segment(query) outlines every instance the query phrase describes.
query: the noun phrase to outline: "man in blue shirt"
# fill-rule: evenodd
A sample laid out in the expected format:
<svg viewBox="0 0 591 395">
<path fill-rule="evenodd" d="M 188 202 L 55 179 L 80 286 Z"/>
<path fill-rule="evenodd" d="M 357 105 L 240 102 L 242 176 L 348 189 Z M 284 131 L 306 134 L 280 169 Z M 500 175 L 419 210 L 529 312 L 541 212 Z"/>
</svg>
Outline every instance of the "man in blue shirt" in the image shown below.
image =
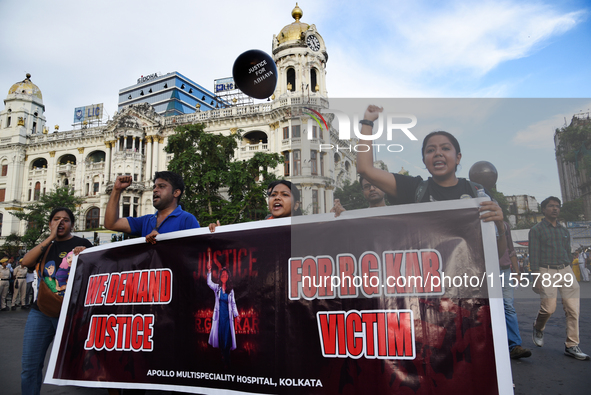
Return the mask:
<svg viewBox="0 0 591 395">
<path fill-rule="evenodd" d="M 199 224 L 196 218 L 191 214 L 182 210 L 179 203 L 185 187 L 182 178 L 178 174 L 168 171 L 156 172 L 153 190 L 153 205 L 157 210 L 156 214 L 152 214 L 139 217 L 133 217 L 119 218 L 119 202 L 122 191 L 132 184 L 132 176 L 119 176 L 116 180 L 106 209 L 104 226 L 108 229 L 133 234 L 131 235 L 145 236 L 148 243 L 155 244 L 157 234 L 189 229 L 199 228 Z"/>
</svg>

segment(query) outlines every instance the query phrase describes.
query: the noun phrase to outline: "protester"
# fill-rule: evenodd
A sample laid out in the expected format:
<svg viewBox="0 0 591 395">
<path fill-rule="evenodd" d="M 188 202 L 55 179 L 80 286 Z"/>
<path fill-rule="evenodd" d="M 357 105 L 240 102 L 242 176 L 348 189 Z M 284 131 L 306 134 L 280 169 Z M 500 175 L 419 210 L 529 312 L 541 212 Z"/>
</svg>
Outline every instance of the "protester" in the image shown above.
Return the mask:
<svg viewBox="0 0 591 395">
<path fill-rule="evenodd" d="M 369 203 L 369 208 L 382 207 L 386 206 L 385 197 L 385 193 L 380 189 L 372 184 L 361 176 L 359 182 L 361 186 L 365 200 Z M 340 202 L 340 199 L 335 199 L 334 201 L 333 208 L 329 211 L 335 213 L 335 217 L 341 216 L 339 215 L 346 210 Z"/>
<path fill-rule="evenodd" d="M 302 213 L 300 206 L 300 193 L 297 187 L 294 186 L 291 182 L 284 180 L 278 180 L 269 184 L 268 189 L 270 191 L 268 194 L 268 208 L 272 215 L 268 219 L 282 218 L 301 215 Z"/>
<path fill-rule="evenodd" d="M 55 335 L 61 301 L 57 298 L 42 292 L 33 304 L 27 320 L 24 333 L 23 344 L 21 383 L 22 395 L 39 394 L 42 383 L 42 370 L 46 352 Z M 44 280 L 55 280 L 55 271 L 52 277 L 44 267 L 60 262 L 63 257 L 72 250 L 76 256 L 86 248 L 93 246 L 89 241 L 72 235 L 71 231 L 75 221 L 74 215 L 69 208 L 60 207 L 53 210 L 49 217 L 49 225 L 50 235 L 26 254 L 21 262 L 24 267 L 35 267 L 39 262 L 39 287 L 45 287 Z"/>
<path fill-rule="evenodd" d="M 581 247 L 578 258 L 580 275 L 581 281 L 588 282 L 589 282 L 589 276 L 587 271 L 586 266 L 587 255 L 583 247 L 582 249 Z"/>
<path fill-rule="evenodd" d="M 105 214 L 105 228 L 112 230 L 145 237 L 148 243 L 155 244 L 157 235 L 161 233 L 165 233 L 189 229 L 199 228 L 199 224 L 194 215 L 184 211 L 179 204 L 185 187 L 182 177 L 175 173 L 167 171 L 155 172 L 153 191 L 153 205 L 157 210 L 156 214 L 145 215 L 137 218 L 133 217 L 119 218 L 119 202 L 122 191 L 132 184 L 132 176 L 119 176 L 116 180 L 108 202 Z M 126 390 L 125 393 L 144 394 L 145 390 Z M 109 389 L 108 394 L 115 395 L 122 393 L 117 389 Z"/>
<path fill-rule="evenodd" d="M 516 274 L 519 280 L 520 269 L 517 260 L 516 253 L 514 249 L 509 224 L 505 222 L 505 231 L 507 248 L 504 254 L 499 258 L 500 272 L 503 277 L 502 290 L 506 325 L 510 356 L 513 359 L 526 358 L 531 356 L 531 350 L 522 347 L 522 340 L 520 334 L 516 310 L 514 307 L 514 284 L 511 278 L 512 271 Z"/>
<path fill-rule="evenodd" d="M 578 282 L 582 281 L 581 280 L 579 264 L 579 257 L 578 259 L 579 254 L 576 252 L 574 253 L 573 254 L 573 260 L 571 263 L 571 268 L 573 271 L 573 273 Z"/>
<path fill-rule="evenodd" d="M 28 309 L 35 299 L 36 289 L 34 286 L 35 279 L 36 273 L 35 275 L 35 270 L 32 268 L 28 268 L 26 278 L 26 296 L 25 300 L 26 300 L 25 308 Z"/>
<path fill-rule="evenodd" d="M 8 292 L 9 286 L 9 282 L 11 275 L 10 269 L 8 267 L 8 258 L 2 258 L 0 261 L 1 266 L 0 267 L 0 311 L 8 311 L 9 309 L 6 303 L 6 299 Z"/>
<path fill-rule="evenodd" d="M 18 263 L 18 266 L 14 269 L 13 273 L 14 279 L 14 288 L 12 300 L 12 311 L 16 310 L 16 306 L 20 297 L 20 305 L 21 309 L 26 309 L 26 278 L 28 270 L 22 263 L 23 259 L 21 258 Z"/>
<path fill-rule="evenodd" d="M 179 204 L 185 187 L 182 177 L 172 172 L 163 171 L 155 173 L 153 192 L 153 205 L 157 210 L 156 214 L 145 215 L 141 217 L 133 217 L 119 218 L 119 202 L 122 191 L 131 185 L 133 178 L 129 176 L 119 176 L 116 180 L 105 213 L 105 228 L 112 230 L 145 237 L 147 243 L 156 244 L 156 236 L 160 233 L 165 233 L 188 229 L 199 228 L 199 223 L 193 215 L 183 210 Z"/>
<path fill-rule="evenodd" d="M 300 206 L 300 193 L 297 187 L 290 182 L 285 180 L 278 180 L 270 183 L 267 188 L 268 198 L 268 208 L 271 214 L 264 219 L 284 218 L 287 217 L 302 215 L 302 212 Z M 220 222 L 216 220 L 216 223 L 210 223 L 209 228 L 210 232 L 214 233 L 216 227 L 220 226 Z"/>
<path fill-rule="evenodd" d="M 426 182 L 420 176 L 414 177 L 391 173 L 373 166 L 373 157 L 372 142 L 368 140 L 360 140 L 359 144 L 367 145 L 368 150 L 359 150 L 357 157 L 357 172 L 369 182 L 382 190 L 389 196 L 395 198 L 397 203 L 401 204 L 477 197 L 478 190 L 483 188 L 465 179 L 456 177 L 456 171 L 462 156 L 459 144 L 456 138 L 449 133 L 441 131 L 431 133 L 424 138 L 422 150 L 423 162 L 431 175 Z M 496 202 L 492 201 L 480 202 L 480 218 L 485 222 L 494 222 L 498 230 L 497 241 L 498 256 L 502 256 L 507 247 L 505 237 L 502 210 Z M 371 104 L 367 109 L 362 121 L 361 134 L 370 136 L 372 132 L 373 123 L 384 109 Z"/>
<path fill-rule="evenodd" d="M 540 309 L 534 322 L 533 327 L 532 340 L 536 346 L 542 347 L 544 343 L 544 332 L 547 322 L 556 309 L 557 299 L 557 291 L 560 291 L 566 318 L 566 328 L 567 336 L 565 344 L 565 355 L 581 360 L 589 360 L 589 356 L 581 351 L 579 344 L 580 287 L 577 281 L 575 281 L 573 272 L 570 266 L 571 248 L 570 232 L 557 222 L 560 211 L 561 202 L 558 197 L 550 196 L 540 203 L 544 217 L 542 221 L 532 227 L 529 233 L 529 248 L 531 269 L 534 275 L 532 279 L 534 291 L 540 295 L 541 301 Z M 536 279 L 535 273 L 539 273 L 540 277 Z M 544 282 L 543 276 L 547 276 Z"/>
</svg>

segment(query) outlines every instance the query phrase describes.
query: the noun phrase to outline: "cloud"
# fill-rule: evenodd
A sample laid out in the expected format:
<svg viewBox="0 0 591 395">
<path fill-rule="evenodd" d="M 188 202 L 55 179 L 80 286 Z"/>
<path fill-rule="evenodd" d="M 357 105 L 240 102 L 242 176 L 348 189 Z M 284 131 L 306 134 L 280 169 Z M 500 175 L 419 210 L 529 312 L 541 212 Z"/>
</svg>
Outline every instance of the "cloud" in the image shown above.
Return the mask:
<svg viewBox="0 0 591 395">
<path fill-rule="evenodd" d="M 535 123 L 529 125 L 516 133 L 512 140 L 513 144 L 535 149 L 543 149 L 554 148 L 554 135 L 557 128 L 570 124 L 573 114 L 579 113 L 586 108 L 587 113 L 591 107 L 591 102 L 584 104 L 579 104 L 578 106 L 567 109 Z"/>
</svg>

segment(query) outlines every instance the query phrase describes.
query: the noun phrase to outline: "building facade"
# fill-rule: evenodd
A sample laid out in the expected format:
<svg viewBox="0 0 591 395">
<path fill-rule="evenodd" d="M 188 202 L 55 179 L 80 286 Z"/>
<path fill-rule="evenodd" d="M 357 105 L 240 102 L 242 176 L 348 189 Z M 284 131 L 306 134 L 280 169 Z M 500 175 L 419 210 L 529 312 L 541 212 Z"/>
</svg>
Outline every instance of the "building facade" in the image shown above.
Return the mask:
<svg viewBox="0 0 591 395">
<path fill-rule="evenodd" d="M 278 69 L 278 83 L 271 101 L 261 104 L 239 105 L 217 108 L 211 104 L 212 97 L 197 102 L 192 112 L 179 115 L 171 115 L 166 111 L 158 107 L 159 99 L 150 104 L 134 96 L 145 97 L 170 88 L 164 88 L 165 81 L 188 82 L 179 72 L 155 77 L 119 92 L 125 98 L 132 96 L 133 103 L 121 102 L 119 111 L 105 125 L 50 133 L 45 126 L 44 107 L 40 90 L 29 77 L 11 87 L 0 115 L 0 202 L 1 240 L 11 233 L 23 234 L 26 225 L 9 212 L 21 209 L 57 186 L 69 186 L 86 200 L 77 213 L 76 230 L 93 229 L 104 227 L 104 212 L 115 178 L 121 174 L 133 175 L 133 184 L 122 193 L 120 216 L 138 216 L 154 213 L 152 202 L 152 185 L 155 171 L 166 170 L 171 157 L 163 150 L 178 125 L 204 123 L 207 132 L 228 135 L 241 129 L 244 138 L 235 153 L 236 160 L 250 159 L 256 152 L 280 153 L 286 161 L 275 170 L 277 176 L 291 180 L 302 191 L 302 208 L 308 214 L 328 212 L 332 208 L 334 189 L 356 178 L 355 154 L 345 151 L 332 152 L 320 151 L 320 144 L 344 144 L 332 126 L 327 130 L 316 125 L 304 109 L 320 109 L 328 107 L 326 84 L 326 66 L 328 55 L 324 41 L 315 26 L 301 22 L 302 12 L 298 6 L 291 12 L 295 22 L 286 26 L 273 38 L 272 55 Z M 182 103 L 188 101 L 178 94 Z"/>
<path fill-rule="evenodd" d="M 569 147 L 576 152 L 577 162 L 571 162 L 567 161 L 560 155 L 556 156 L 560 184 L 563 203 L 582 198 L 583 202 L 584 214 L 586 220 L 591 220 L 591 179 L 583 167 L 578 165 L 587 157 L 591 157 L 591 150 L 588 150 L 584 145 L 580 147 Z M 588 127 L 591 123 L 590 113 L 582 113 L 580 114 L 575 114 L 572 119 L 569 128 L 577 128 Z M 554 136 L 555 147 L 558 148 L 562 132 L 558 129 Z"/>
<path fill-rule="evenodd" d="M 228 106 L 213 93 L 179 73 L 175 71 L 164 75 L 159 75 L 156 73 L 138 78 L 137 84 L 130 86 L 119 91 L 118 106 L 118 111 L 131 104 L 148 103 L 153 107 L 156 113 L 166 116 L 170 116 L 191 113 L 198 111 L 207 111 L 213 109 Z"/>
</svg>

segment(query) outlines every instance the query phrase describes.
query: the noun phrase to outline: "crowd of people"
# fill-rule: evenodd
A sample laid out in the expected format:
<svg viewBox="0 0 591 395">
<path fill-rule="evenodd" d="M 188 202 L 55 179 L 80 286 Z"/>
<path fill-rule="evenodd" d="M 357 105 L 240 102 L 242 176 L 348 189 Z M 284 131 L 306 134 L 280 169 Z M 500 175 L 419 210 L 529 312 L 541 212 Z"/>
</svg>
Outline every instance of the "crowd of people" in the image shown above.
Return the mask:
<svg viewBox="0 0 591 395">
<path fill-rule="evenodd" d="M 11 292 L 12 308 L 31 309 L 26 325 L 23 348 L 21 385 L 23 394 L 39 394 L 42 381 L 41 374 L 46 351 L 55 335 L 61 303 L 52 297 L 63 295 L 67 282 L 72 255 L 92 246 L 90 242 L 71 234 L 75 219 L 73 213 L 67 208 L 57 207 L 49 215 L 50 235 L 21 258 L 8 257 L 1 259 L 0 278 L 1 311 L 10 310 L 5 299 Z M 482 197 L 489 193 L 481 184 L 455 176 L 462 157 L 459 142 L 452 134 L 442 131 L 435 131 L 426 136 L 421 148 L 422 160 L 430 174 L 428 179 L 395 174 L 374 167 L 371 140 L 360 139 L 359 143 L 368 146 L 369 150 L 358 153 L 357 164 L 361 187 L 369 208 L 386 206 L 386 200 L 402 204 Z M 481 221 L 495 223 L 497 248 L 501 274 L 508 280 L 512 273 L 559 273 L 563 278 L 577 268 L 579 281 L 590 281 L 586 264 L 590 259 L 584 250 L 577 252 L 573 262 L 568 231 L 557 221 L 560 210 L 560 199 L 551 196 L 543 201 L 541 205 L 545 218 L 531 229 L 529 239 L 529 255 L 518 257 L 513 247 L 510 229 L 499 206 L 494 199 L 482 201 L 479 209 Z M 183 210 L 180 203 L 185 188 L 182 178 L 175 173 L 164 171 L 155 173 L 153 191 L 153 203 L 156 213 L 139 217 L 119 218 L 119 200 L 123 191 L 132 184 L 132 176 L 120 176 L 116 178 L 106 209 L 104 224 L 107 229 L 144 237 L 147 243 L 155 244 L 159 234 L 200 227 L 194 215 Z M 540 308 L 533 326 L 532 341 L 538 348 L 543 346 L 546 323 L 556 309 L 557 291 L 561 293 L 567 321 L 567 338 L 565 342 L 565 355 L 586 361 L 590 357 L 579 349 L 579 314 L 580 292 L 578 281 L 561 283 L 561 287 L 545 286 L 540 280 L 533 289 L 540 297 Z M 229 352 L 236 348 L 234 321 L 238 316 L 228 269 L 220 269 L 216 282 L 212 277 L 211 266 L 208 266 L 207 284 L 215 292 L 215 311 L 218 317 L 213 325 L 209 343 L 221 350 L 224 363 L 229 363 Z M 279 179 L 268 186 L 268 219 L 286 218 L 302 214 L 299 189 L 288 181 Z M 503 287 L 503 295 L 509 351 L 512 359 L 523 358 L 532 356 L 531 350 L 523 347 L 513 300 L 514 287 Z M 361 135 L 372 135 L 373 122 L 380 116 L 382 108 L 369 105 L 361 122 Z M 332 211 L 337 217 L 347 210 L 336 199 Z M 208 225 L 212 233 L 222 224 L 218 221 Z M 108 390 L 113 394 L 121 392 L 117 390 Z"/>
</svg>

